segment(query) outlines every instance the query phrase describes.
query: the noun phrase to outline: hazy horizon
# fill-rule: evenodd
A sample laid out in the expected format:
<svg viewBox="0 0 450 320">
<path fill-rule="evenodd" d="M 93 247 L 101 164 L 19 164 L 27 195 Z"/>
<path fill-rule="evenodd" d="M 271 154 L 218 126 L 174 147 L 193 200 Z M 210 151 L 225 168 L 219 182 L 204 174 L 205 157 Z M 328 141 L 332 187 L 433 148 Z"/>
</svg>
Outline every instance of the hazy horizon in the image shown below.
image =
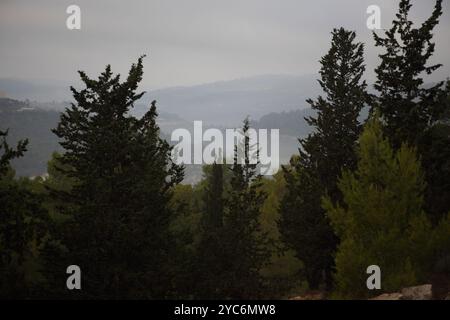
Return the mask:
<svg viewBox="0 0 450 320">
<path fill-rule="evenodd" d="M 190 86 L 252 77 L 262 75 L 290 75 L 297 76 L 317 74 L 320 59 L 330 47 L 330 33 L 333 28 L 342 26 L 357 32 L 358 41 L 366 43 L 365 55 L 367 68 L 366 77 L 369 82 L 373 81 L 373 70 L 378 63 L 378 50 L 374 47 L 371 31 L 366 28 L 366 9 L 374 1 L 348 0 L 338 2 L 321 0 L 306 3 L 290 0 L 261 2 L 256 0 L 227 2 L 198 0 L 188 2 L 159 0 L 123 2 L 115 1 L 91 1 L 81 0 L 74 3 L 81 7 L 81 30 L 67 30 L 65 23 L 68 16 L 66 9 L 73 1 L 7 1 L 0 2 L 0 37 L 3 42 L 0 52 L 0 77 L 21 80 L 66 83 L 76 85 L 78 81 L 77 70 L 83 70 L 95 78 L 106 64 L 111 64 L 113 71 L 125 75 L 131 65 L 141 54 L 147 54 L 144 64 L 143 90 L 154 90 L 171 87 Z M 445 1 L 442 16 L 435 32 L 436 51 L 431 62 L 445 65 L 425 82 L 443 79 L 450 75 L 450 44 L 444 32 L 450 28 L 450 12 L 449 3 Z M 431 14 L 435 1 L 413 1 L 412 17 L 418 24 Z M 380 0 L 382 28 L 389 28 L 398 5 L 396 1 Z"/>
</svg>

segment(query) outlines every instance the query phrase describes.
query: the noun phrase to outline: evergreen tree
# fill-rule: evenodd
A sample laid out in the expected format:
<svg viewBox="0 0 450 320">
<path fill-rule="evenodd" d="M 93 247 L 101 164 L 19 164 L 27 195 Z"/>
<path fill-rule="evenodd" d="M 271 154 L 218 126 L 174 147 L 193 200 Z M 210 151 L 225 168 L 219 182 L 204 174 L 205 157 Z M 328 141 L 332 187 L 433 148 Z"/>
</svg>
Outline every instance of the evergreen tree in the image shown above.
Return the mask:
<svg viewBox="0 0 450 320">
<path fill-rule="evenodd" d="M 224 209 L 224 181 L 223 172 L 226 168 L 224 165 L 214 162 L 206 176 L 207 183 L 203 198 L 204 205 L 204 209 L 200 223 L 201 231 L 201 237 L 197 248 L 196 271 L 196 296 L 205 299 L 217 299 L 223 297 L 223 276 L 224 270 L 223 253 L 221 247 L 222 246 Z"/>
<path fill-rule="evenodd" d="M 211 168 L 211 172 L 208 185 L 205 194 L 204 200 L 205 204 L 204 227 L 207 228 L 211 227 L 217 229 L 223 227 L 224 193 L 224 179 L 223 175 L 224 165 L 214 162 Z"/>
<path fill-rule="evenodd" d="M 234 161 L 231 169 L 230 191 L 225 203 L 223 235 L 222 239 L 223 271 L 224 290 L 222 298 L 228 298 L 239 299 L 260 297 L 263 293 L 264 286 L 260 272 L 261 268 L 267 263 L 270 256 L 269 240 L 266 232 L 263 232 L 260 223 L 261 210 L 267 195 L 262 190 L 261 175 L 257 173 L 259 163 L 253 163 L 252 157 L 257 157 L 258 150 L 254 150 L 255 146 L 250 145 L 249 132 L 250 128 L 248 118 L 243 122 L 242 134 L 243 140 L 240 149 L 236 145 Z"/>
<path fill-rule="evenodd" d="M 357 171 L 344 170 L 339 183 L 339 188 L 343 195 L 343 203 L 335 205 L 330 197 L 324 198 L 323 204 L 332 223 L 334 229 L 341 240 L 336 255 L 336 288 L 339 298 L 365 298 L 372 293 L 366 286 L 366 268 L 371 265 L 379 265 L 382 273 L 382 290 L 388 292 L 396 291 L 406 286 L 414 285 L 424 280 L 429 260 L 431 226 L 423 210 L 423 193 L 425 186 L 420 166 L 415 150 L 404 145 L 395 153 L 387 139 L 383 137 L 381 123 L 375 116 L 368 124 L 360 139 L 358 154 L 359 158 Z"/>
<path fill-rule="evenodd" d="M 327 97 L 319 96 L 316 101 L 308 100 L 313 110 L 317 111 L 317 116 L 305 119 L 316 130 L 305 139 L 300 140 L 300 157 L 296 157 L 291 160 L 291 166 L 284 168 L 287 190 L 280 207 L 281 217 L 279 225 L 282 236 L 285 242 L 296 251 L 297 257 L 304 262 L 306 277 L 311 288 L 316 289 L 324 279 L 327 288 L 331 288 L 333 261 L 333 255 L 337 241 L 321 206 L 321 197 L 327 193 L 335 202 L 341 198 L 336 186 L 336 182 L 342 168 L 353 168 L 356 160 L 354 149 L 361 127 L 358 118 L 361 110 L 371 97 L 366 93 L 366 83 L 361 79 L 365 70 L 363 54 L 363 44 L 355 42 L 356 33 L 341 28 L 333 30 L 331 47 L 328 53 L 321 59 L 320 84 Z"/>
<path fill-rule="evenodd" d="M 442 12 L 442 0 L 437 0 L 432 15 L 418 28 L 413 28 L 413 23 L 408 16 L 412 6 L 409 0 L 400 0 L 399 10 L 391 28 L 385 32 L 384 38 L 374 33 L 375 45 L 383 48 L 384 52 L 380 55 L 381 61 L 380 65 L 376 68 L 377 80 L 374 87 L 379 93 L 378 102 L 374 105 L 379 109 L 385 125 L 385 133 L 396 149 L 404 142 L 415 144 L 418 138 L 429 125 L 439 117 L 442 112 L 438 97 L 442 86 L 442 82 L 429 86 L 424 85 L 423 74 L 431 75 L 441 64 L 427 65 L 434 52 L 436 45 L 432 42 L 433 30 L 438 23 Z"/>
<path fill-rule="evenodd" d="M 159 137 L 159 129 L 155 120 L 157 116 L 154 100 L 149 110 L 140 120 L 128 114 L 134 103 L 145 93 L 135 93 L 142 78 L 143 68 L 141 56 L 137 64 L 133 64 L 126 80 L 120 83 L 119 75 L 113 75 L 109 64 L 97 80 L 91 79 L 83 72 L 78 72 L 85 86 L 81 91 L 71 88 L 75 101 L 62 115 L 60 122 L 54 132 L 61 140 L 61 144 L 65 151 L 60 160 L 64 173 L 77 182 L 69 192 L 56 192 L 69 206 L 71 219 L 68 223 L 69 232 L 65 234 L 64 242 L 69 251 L 63 263 L 80 265 L 83 276 L 83 289 L 78 294 L 84 297 L 109 298 L 163 298 L 169 296 L 173 290 L 172 275 L 176 272 L 171 263 L 171 255 L 176 248 L 172 244 L 169 227 L 174 215 L 168 206 L 173 186 L 182 180 L 183 168 L 174 164 L 170 159 L 171 147 Z"/>
<path fill-rule="evenodd" d="M 442 14 L 442 0 L 436 0 L 433 12 L 429 18 L 416 29 L 409 16 L 412 6 L 410 0 L 401 0 L 399 7 L 399 11 L 390 29 L 386 31 L 384 37 L 374 34 L 376 45 L 383 48 L 384 53 L 380 55 L 381 63 L 376 69 L 377 77 L 375 87 L 379 93 L 378 102 L 373 106 L 379 108 L 385 127 L 385 133 L 393 144 L 394 148 L 398 148 L 404 142 L 417 146 L 424 167 L 427 184 L 425 208 L 431 220 L 435 225 L 450 209 L 448 186 L 445 176 L 449 166 L 447 145 L 449 141 L 447 133 L 449 125 L 444 123 L 449 114 L 449 85 L 445 89 L 442 81 L 431 85 L 424 82 L 424 75 L 430 75 L 442 65 L 440 64 L 429 64 L 435 49 L 435 45 L 432 41 L 433 31 L 437 25 Z"/>
</svg>

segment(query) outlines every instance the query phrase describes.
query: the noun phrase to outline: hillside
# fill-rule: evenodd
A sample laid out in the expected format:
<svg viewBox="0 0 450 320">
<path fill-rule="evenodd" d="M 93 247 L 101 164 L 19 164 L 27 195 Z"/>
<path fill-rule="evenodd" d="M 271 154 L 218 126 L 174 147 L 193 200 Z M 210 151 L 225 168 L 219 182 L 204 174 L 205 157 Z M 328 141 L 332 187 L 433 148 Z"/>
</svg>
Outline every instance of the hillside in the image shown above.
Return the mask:
<svg viewBox="0 0 450 320">
<path fill-rule="evenodd" d="M 40 175 L 46 172 L 47 168 L 47 163 L 54 151 L 60 150 L 57 138 L 50 130 L 56 127 L 59 119 L 59 112 L 52 110 L 46 110 L 34 107 L 25 102 L 4 98 L 0 98 L 0 127 L 2 130 L 9 129 L 8 142 L 12 144 L 16 143 L 18 140 L 26 138 L 29 140 L 28 149 L 24 157 L 18 159 L 13 162 L 13 166 L 19 176 L 33 176 Z"/>
<path fill-rule="evenodd" d="M 57 137 L 50 131 L 58 124 L 60 112 L 68 103 L 47 103 L 27 102 L 6 98 L 0 98 L 0 126 L 2 130 L 9 129 L 9 142 L 12 144 L 23 138 L 29 138 L 28 151 L 23 158 L 14 161 L 13 165 L 19 176 L 35 176 L 44 174 L 47 169 L 47 163 L 54 151 L 61 151 Z M 298 145 L 297 138 L 305 136 L 310 130 L 303 117 L 312 115 L 311 109 L 305 109 L 286 112 L 266 114 L 258 120 L 253 120 L 251 125 L 255 128 L 266 129 L 280 129 L 280 163 L 287 163 L 291 155 L 297 152 Z M 160 111 L 158 119 L 162 137 L 169 141 L 171 132 L 177 128 L 185 128 L 192 132 L 194 122 L 186 120 L 175 114 Z M 187 166 L 185 183 L 194 183 L 200 180 L 202 172 L 200 167 L 194 166 Z M 140 118 L 149 107 L 143 104 L 139 104 L 133 109 L 132 114 Z M 223 131 L 226 127 L 220 127 Z"/>
</svg>

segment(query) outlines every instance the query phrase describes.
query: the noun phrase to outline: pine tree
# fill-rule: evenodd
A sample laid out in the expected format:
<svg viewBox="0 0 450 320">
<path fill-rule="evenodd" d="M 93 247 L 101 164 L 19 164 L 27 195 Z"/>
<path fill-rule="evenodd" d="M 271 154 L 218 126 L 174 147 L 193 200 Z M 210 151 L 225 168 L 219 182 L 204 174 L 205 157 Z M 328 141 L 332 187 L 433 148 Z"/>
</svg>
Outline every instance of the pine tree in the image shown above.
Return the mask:
<svg viewBox="0 0 450 320">
<path fill-rule="evenodd" d="M 339 298 L 365 298 L 374 293 L 366 288 L 366 268 L 371 265 L 378 265 L 382 273 L 382 291 L 391 292 L 424 280 L 429 259 L 429 252 L 431 226 L 423 210 L 423 193 L 425 186 L 421 169 L 415 150 L 404 145 L 395 153 L 388 140 L 383 137 L 381 124 L 378 118 L 374 117 L 368 123 L 360 139 L 358 154 L 359 158 L 357 171 L 344 170 L 339 183 L 339 188 L 343 195 L 343 203 L 335 205 L 330 197 L 324 198 L 323 204 L 332 223 L 334 229 L 341 240 L 336 255 L 336 290 Z"/>
<path fill-rule="evenodd" d="M 170 256 L 175 249 L 171 239 L 169 226 L 174 216 L 168 206 L 173 186 L 182 180 L 183 168 L 174 164 L 170 159 L 171 146 L 159 137 L 159 129 L 156 123 L 157 114 L 154 100 L 150 109 L 140 120 L 128 114 L 133 105 L 144 93 L 135 93 L 143 74 L 142 56 L 137 64 L 133 64 L 125 81 L 120 83 L 119 75 L 113 75 L 109 64 L 97 80 L 90 79 L 84 72 L 78 72 L 85 86 L 81 91 L 71 88 L 75 101 L 62 115 L 60 122 L 54 132 L 61 139 L 60 143 L 65 151 L 59 161 L 66 175 L 77 182 L 69 192 L 59 193 L 70 209 L 70 219 L 64 241 L 69 250 L 64 263 L 79 265 L 83 273 L 83 290 L 77 294 L 85 297 L 108 298 L 163 298 L 169 296 L 173 288 L 172 276 L 175 271 L 170 263 Z"/>
<path fill-rule="evenodd" d="M 326 95 L 326 98 L 320 96 L 316 101 L 308 100 L 313 110 L 317 110 L 317 116 L 304 119 L 316 130 L 305 139 L 300 140 L 300 157 L 296 157 L 291 160 L 291 166 L 284 168 L 287 190 L 280 207 L 281 217 L 279 225 L 283 240 L 296 251 L 297 256 L 305 265 L 305 274 L 311 289 L 316 289 L 324 280 L 327 288 L 331 288 L 332 281 L 333 255 L 337 241 L 321 206 L 321 197 L 327 193 L 336 201 L 341 198 L 336 186 L 336 182 L 342 168 L 353 168 L 356 161 L 354 147 L 361 129 L 358 117 L 362 108 L 370 101 L 370 97 L 366 92 L 366 82 L 361 80 L 364 72 L 363 44 L 355 42 L 356 33 L 341 28 L 333 30 L 331 47 L 328 53 L 321 59 L 320 84 Z"/>
<path fill-rule="evenodd" d="M 201 235 L 197 250 L 195 265 L 196 273 L 196 297 L 206 299 L 218 299 L 223 297 L 223 284 L 224 262 L 222 249 L 224 232 L 223 228 L 224 212 L 224 169 L 228 169 L 224 165 L 214 162 L 206 173 L 206 187 L 203 197 L 204 207 L 201 222 L 200 220 Z"/>
<path fill-rule="evenodd" d="M 243 141 L 240 151 L 236 145 L 234 162 L 231 169 L 230 191 L 225 203 L 223 232 L 222 243 L 224 267 L 222 276 L 224 281 L 223 298 L 244 299 L 260 297 L 263 293 L 264 285 L 260 271 L 270 257 L 269 240 L 266 232 L 262 231 L 260 223 L 261 210 L 267 195 L 262 190 L 261 175 L 257 173 L 259 163 L 252 163 L 251 158 L 257 156 L 258 151 L 254 150 L 255 146 L 250 145 L 249 132 L 250 128 L 248 118 L 243 123 L 242 133 Z"/>
<path fill-rule="evenodd" d="M 404 141 L 415 145 L 419 136 L 433 121 L 437 120 L 442 111 L 437 99 L 442 86 L 442 81 L 431 86 L 425 86 L 423 78 L 424 74 L 430 75 L 441 66 L 441 64 L 427 65 L 434 52 L 436 45 L 432 42 L 433 30 L 437 25 L 442 12 L 442 0 L 437 0 L 432 15 L 418 28 L 413 28 L 413 23 L 408 16 L 412 6 L 409 0 L 400 0 L 399 10 L 391 28 L 385 32 L 385 37 L 379 36 L 374 32 L 375 45 L 383 48 L 384 52 L 380 55 L 381 61 L 380 65 L 376 68 L 377 80 L 374 87 L 379 93 L 378 102 L 373 106 L 379 109 L 385 125 L 385 133 L 397 149 Z"/>
<path fill-rule="evenodd" d="M 448 200 L 448 185 L 444 177 L 449 165 L 446 147 L 448 140 L 446 132 L 448 126 L 442 121 L 448 118 L 449 110 L 448 95 L 449 87 L 444 88 L 442 81 L 431 85 L 424 82 L 424 75 L 430 75 L 442 65 L 440 64 L 428 64 L 435 50 L 435 45 L 432 41 L 434 29 L 437 25 L 442 14 L 442 0 L 436 0 L 433 12 L 429 18 L 416 29 L 409 16 L 412 6 L 410 0 L 401 0 L 399 7 L 399 11 L 390 29 L 386 31 L 384 37 L 374 34 L 376 45 L 383 48 L 384 53 L 380 55 L 381 63 L 376 69 L 377 79 L 375 87 L 379 93 L 378 101 L 372 106 L 379 109 L 385 126 L 385 133 L 393 144 L 394 148 L 399 148 L 402 143 L 406 142 L 417 147 L 425 170 L 427 185 L 425 208 L 431 220 L 435 225 L 450 209 L 450 204 Z"/>
<path fill-rule="evenodd" d="M 211 172 L 208 186 L 207 187 L 204 200 L 205 204 L 205 209 L 204 222 L 205 228 L 211 227 L 217 229 L 223 227 L 224 193 L 224 179 L 223 175 L 224 165 L 214 162 L 211 168 Z"/>
</svg>

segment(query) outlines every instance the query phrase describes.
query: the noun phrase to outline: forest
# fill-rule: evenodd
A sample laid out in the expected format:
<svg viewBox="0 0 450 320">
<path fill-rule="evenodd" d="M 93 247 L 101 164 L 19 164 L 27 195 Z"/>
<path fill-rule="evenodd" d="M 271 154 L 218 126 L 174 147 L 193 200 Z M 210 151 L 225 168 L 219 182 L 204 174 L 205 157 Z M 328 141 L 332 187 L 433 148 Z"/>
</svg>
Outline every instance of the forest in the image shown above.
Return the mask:
<svg viewBox="0 0 450 320">
<path fill-rule="evenodd" d="M 61 115 L 52 131 L 60 145 L 47 164 L 47 177 L 17 177 L 11 162 L 26 155 L 29 137 L 22 137 L 18 143 L 10 143 L 8 127 L 0 128 L 0 299 L 285 299 L 311 292 L 320 292 L 328 299 L 367 299 L 385 292 L 395 292 L 405 287 L 429 283 L 433 285 L 433 299 L 444 299 L 450 291 L 450 79 L 430 84 L 425 79 L 442 66 L 431 63 L 435 49 L 433 32 L 442 14 L 442 0 L 436 0 L 434 10 L 421 25 L 414 24 L 410 17 L 410 0 L 401 0 L 396 17 L 389 29 L 373 33 L 373 41 L 380 52 L 373 91 L 365 80 L 364 43 L 358 42 L 356 32 L 340 27 L 332 30 L 329 48 L 320 59 L 319 83 L 324 94 L 307 100 L 312 110 L 304 119 L 313 130 L 299 140 L 298 153 L 272 177 L 260 176 L 257 165 L 249 161 L 255 151 L 247 135 L 253 121 L 242 119 L 243 142 L 235 151 L 235 163 L 204 165 L 202 180 L 195 184 L 183 184 L 185 166 L 175 163 L 171 156 L 172 146 L 161 135 L 156 101 L 152 102 L 141 118 L 129 113 L 145 92 L 137 91 L 143 75 L 145 56 L 140 56 L 123 79 L 108 65 L 96 79 L 79 70 L 82 89 L 70 88 L 74 99 Z M 382 275 L 381 290 L 368 290 L 366 268 L 371 265 L 379 265 Z M 67 267 L 77 265 L 81 271 L 81 290 L 69 290 Z M 243 164 L 237 160 L 239 151 L 243 157 Z"/>
</svg>

